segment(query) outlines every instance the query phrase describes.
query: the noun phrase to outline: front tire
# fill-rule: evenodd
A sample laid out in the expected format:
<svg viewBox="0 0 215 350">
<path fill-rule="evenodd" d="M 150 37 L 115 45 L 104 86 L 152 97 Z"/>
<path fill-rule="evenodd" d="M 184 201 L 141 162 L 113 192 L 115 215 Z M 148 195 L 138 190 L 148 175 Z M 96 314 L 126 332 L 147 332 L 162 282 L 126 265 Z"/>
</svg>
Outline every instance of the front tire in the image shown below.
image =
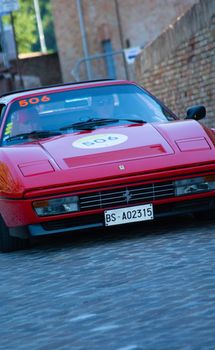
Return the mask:
<svg viewBox="0 0 215 350">
<path fill-rule="evenodd" d="M 2 217 L 0 217 L 0 251 L 5 252 L 10 252 L 22 249 L 24 249 L 28 248 L 29 244 L 29 240 L 27 239 L 21 239 L 17 237 L 14 237 L 10 235 L 10 231 L 6 224 L 5 223 Z"/>
<path fill-rule="evenodd" d="M 200 220 L 198 221 L 210 220 L 214 220 L 215 216 L 215 210 L 209 209 L 211 210 L 199 212 L 196 212 L 193 214 L 195 219 Z"/>
</svg>

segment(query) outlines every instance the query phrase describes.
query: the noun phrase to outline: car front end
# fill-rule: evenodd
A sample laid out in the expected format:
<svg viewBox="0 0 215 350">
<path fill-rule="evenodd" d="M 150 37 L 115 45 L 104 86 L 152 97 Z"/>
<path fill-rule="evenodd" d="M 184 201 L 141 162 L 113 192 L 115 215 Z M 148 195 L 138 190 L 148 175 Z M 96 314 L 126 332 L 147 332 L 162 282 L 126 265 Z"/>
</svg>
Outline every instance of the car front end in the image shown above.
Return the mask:
<svg viewBox="0 0 215 350">
<path fill-rule="evenodd" d="M 2 199 L 0 209 L 7 225 L 12 228 L 13 234 L 22 235 L 21 230 L 17 227 L 28 227 L 30 235 L 37 236 L 96 227 L 101 227 L 118 225 L 147 220 L 151 220 L 170 215 L 183 214 L 213 210 L 215 205 L 215 177 L 214 144 L 202 127 L 196 121 L 176 121 L 172 123 L 133 125 L 125 125 L 96 130 L 89 133 L 83 132 L 78 132 L 72 135 L 60 136 L 51 139 L 33 142 L 27 146 L 18 145 L 20 158 L 11 150 L 11 154 L 7 153 L 9 163 L 16 164 L 16 171 L 11 174 L 11 178 L 16 174 L 10 188 L 16 195 L 9 199 L 12 194 L 8 194 Z M 178 129 L 183 136 L 187 130 L 188 124 L 193 134 L 188 138 L 178 138 Z M 117 145 L 101 146 L 103 140 L 109 140 L 110 136 Z M 100 146 L 95 148 L 92 141 L 100 140 Z M 90 138 L 91 142 L 84 149 L 82 145 Z M 31 154 L 34 154 L 34 161 L 28 161 Z"/>
<path fill-rule="evenodd" d="M 188 120 L 180 120 L 160 102 L 146 91 L 132 83 L 118 81 L 112 82 L 91 83 L 74 86 L 44 89 L 26 94 L 19 93 L 12 98 L 6 97 L 2 99 L 5 104 L 1 127 L 0 172 L 0 189 L 1 193 L 0 206 L 1 222 L 4 228 L 4 244 L 10 246 L 7 242 L 8 237 L 26 238 L 100 227 L 108 227 L 151 220 L 174 215 L 213 212 L 215 207 L 215 134 L 212 129 L 207 128 L 194 119 L 200 119 L 205 113 L 205 108 L 197 106 L 189 109 Z"/>
</svg>

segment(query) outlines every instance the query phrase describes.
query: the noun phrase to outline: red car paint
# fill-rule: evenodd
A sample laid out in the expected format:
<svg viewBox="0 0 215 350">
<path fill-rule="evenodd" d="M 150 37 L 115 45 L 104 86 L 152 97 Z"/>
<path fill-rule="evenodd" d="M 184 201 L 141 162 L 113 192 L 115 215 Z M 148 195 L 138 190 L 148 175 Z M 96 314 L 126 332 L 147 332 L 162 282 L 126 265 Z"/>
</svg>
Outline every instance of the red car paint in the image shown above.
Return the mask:
<svg viewBox="0 0 215 350">
<path fill-rule="evenodd" d="M 163 122 L 141 123 L 135 123 L 126 122 L 121 125 L 109 124 L 90 130 L 76 130 L 70 133 L 32 140 L 24 143 L 3 145 L 0 149 L 0 213 L 7 227 L 16 227 L 25 226 L 62 219 L 82 217 L 104 212 L 104 208 L 42 217 L 37 216 L 32 204 L 36 200 L 40 200 L 67 195 L 76 195 L 113 189 L 120 189 L 122 186 L 144 184 L 194 177 L 204 175 L 215 176 L 215 134 L 195 120 L 178 120 L 175 116 L 175 120 Z M 7 109 L 3 117 L 1 128 L 1 136 L 2 138 L 7 117 L 14 102 L 41 95 L 48 95 L 54 92 L 75 91 L 107 86 L 135 85 L 127 81 L 106 81 L 94 83 L 87 83 L 44 88 L 20 93 L 10 94 L 1 98 L 0 103 L 7 104 Z M 215 191 L 211 191 L 185 196 L 156 199 L 151 202 L 155 205 L 183 202 L 194 199 L 211 198 L 215 195 Z M 121 207 L 117 205 L 112 208 Z"/>
</svg>

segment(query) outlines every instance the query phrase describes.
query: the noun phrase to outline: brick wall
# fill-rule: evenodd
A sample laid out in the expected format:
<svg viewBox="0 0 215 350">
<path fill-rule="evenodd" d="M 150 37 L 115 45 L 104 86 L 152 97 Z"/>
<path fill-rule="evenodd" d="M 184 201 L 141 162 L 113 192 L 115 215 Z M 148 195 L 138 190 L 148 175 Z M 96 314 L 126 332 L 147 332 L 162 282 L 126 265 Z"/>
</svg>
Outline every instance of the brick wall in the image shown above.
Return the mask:
<svg viewBox="0 0 215 350">
<path fill-rule="evenodd" d="M 57 43 L 59 57 L 62 75 L 63 81 L 68 81 L 72 80 L 71 70 L 76 60 L 83 55 L 81 41 L 81 36 L 79 22 L 77 14 L 76 4 L 76 0 L 51 0 L 53 17 L 54 19 L 55 34 Z"/>
<path fill-rule="evenodd" d="M 186 107 L 196 104 L 205 104 L 207 111 L 207 119 L 203 122 L 209 126 L 215 126 L 215 107 L 214 103 L 215 99 L 215 0 L 201 0 L 193 7 L 171 27 L 143 50 L 136 62 L 136 75 L 140 84 L 164 101 L 175 113 L 181 117 L 185 116 Z"/>
<path fill-rule="evenodd" d="M 111 38 L 113 49 L 118 50 L 125 47 L 129 41 L 131 46 L 144 46 L 153 39 L 162 31 L 177 17 L 186 11 L 186 10 L 198 0 L 159 0 L 81 0 L 89 54 L 102 53 L 101 41 L 106 38 Z M 51 0 L 58 50 L 63 78 L 64 82 L 72 79 L 71 71 L 79 58 L 83 57 L 82 41 L 79 22 L 76 5 L 76 0 Z M 118 58 L 116 66 L 118 78 L 125 78 L 124 62 L 122 62 L 122 58 Z M 104 73 L 104 64 L 100 61 L 96 61 L 94 67 L 96 74 L 96 78 L 102 77 Z M 119 21 L 117 15 L 117 9 L 116 5 L 118 5 L 119 15 Z M 120 24 L 122 36 L 120 36 Z"/>
<path fill-rule="evenodd" d="M 155 39 L 160 33 L 167 28 L 169 24 L 173 22 L 176 18 L 186 12 L 197 0 L 128 0 L 116 0 L 118 1 L 120 16 L 122 24 L 123 40 L 124 48 L 126 45 L 126 39 L 128 39 L 131 46 L 137 46 L 139 45 L 143 47 L 148 43 Z"/>
</svg>

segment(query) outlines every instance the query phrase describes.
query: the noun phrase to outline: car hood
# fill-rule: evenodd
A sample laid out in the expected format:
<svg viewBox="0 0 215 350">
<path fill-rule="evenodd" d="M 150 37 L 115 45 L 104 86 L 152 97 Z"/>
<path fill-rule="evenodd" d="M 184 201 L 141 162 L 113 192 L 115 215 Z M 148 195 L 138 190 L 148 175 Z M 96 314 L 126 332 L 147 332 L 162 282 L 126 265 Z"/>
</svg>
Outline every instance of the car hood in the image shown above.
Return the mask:
<svg viewBox="0 0 215 350">
<path fill-rule="evenodd" d="M 128 126 L 111 127 L 73 134 L 49 140 L 41 143 L 41 146 L 57 164 L 62 169 L 82 167 L 89 167 L 122 162 L 168 155 L 174 153 L 174 150 L 169 143 L 156 128 L 149 124 L 145 124 L 141 126 L 136 124 Z"/>
<path fill-rule="evenodd" d="M 173 123 L 153 124 L 145 124 L 125 125 L 117 127 L 111 127 L 67 135 L 39 142 L 42 148 L 57 164 L 62 169 L 86 168 L 100 166 L 107 164 L 121 163 L 139 160 L 143 168 L 147 163 L 146 159 L 150 159 L 150 167 L 157 163 L 159 157 L 163 163 L 163 157 L 168 156 L 174 156 L 176 164 L 180 158 L 185 159 L 188 152 L 190 157 L 189 162 L 195 161 L 195 156 L 194 152 L 198 151 L 198 157 L 200 152 L 214 149 L 213 143 L 201 125 L 194 121 L 178 121 Z"/>
<path fill-rule="evenodd" d="M 163 123 L 125 125 L 102 128 L 95 130 L 78 132 L 71 134 L 56 136 L 52 138 L 28 144 L 4 148 L 6 156 L 6 161 L 12 172 L 19 169 L 19 173 L 25 181 L 27 187 L 50 186 L 54 186 L 71 183 L 78 183 L 118 177 L 164 170 L 195 165 L 208 162 L 214 162 L 215 156 L 214 148 L 215 140 L 214 133 L 197 122 L 188 120 Z"/>
</svg>

